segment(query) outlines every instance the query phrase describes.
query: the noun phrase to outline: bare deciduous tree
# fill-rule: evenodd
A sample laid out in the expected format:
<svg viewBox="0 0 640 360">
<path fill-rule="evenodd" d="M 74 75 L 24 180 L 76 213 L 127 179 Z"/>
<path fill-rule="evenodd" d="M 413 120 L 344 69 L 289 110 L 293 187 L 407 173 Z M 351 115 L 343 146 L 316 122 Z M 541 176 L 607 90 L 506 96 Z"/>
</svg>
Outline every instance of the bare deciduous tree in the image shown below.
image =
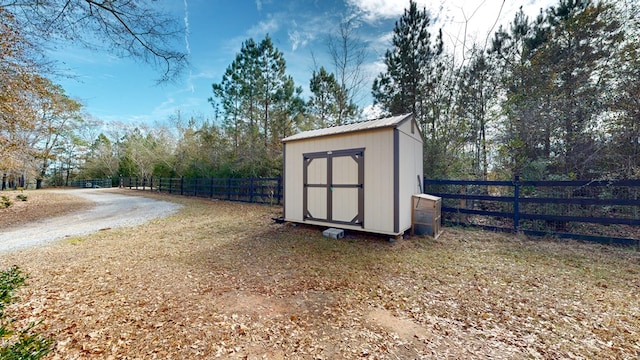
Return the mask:
<svg viewBox="0 0 640 360">
<path fill-rule="evenodd" d="M 132 57 L 148 63 L 162 71 L 161 81 L 174 79 L 186 64 L 187 58 L 186 52 L 175 50 L 185 31 L 171 15 L 160 10 L 155 1 L 151 0 L 124 1 L 90 0 L 0 0 L 0 9 L 12 13 L 19 22 L 25 35 L 31 41 L 49 42 L 58 39 L 71 41 L 92 49 L 105 47 L 122 57 Z"/>
<path fill-rule="evenodd" d="M 336 103 L 338 118 L 336 123 L 341 124 L 355 117 L 358 112 L 357 103 L 359 103 L 363 95 L 362 89 L 365 83 L 365 77 L 363 71 L 363 65 L 367 55 L 367 48 L 366 44 L 356 36 L 357 22 L 352 18 L 341 22 L 338 28 L 337 34 L 329 36 L 327 44 L 329 53 L 334 67 L 334 75 L 341 91 L 337 95 Z"/>
</svg>

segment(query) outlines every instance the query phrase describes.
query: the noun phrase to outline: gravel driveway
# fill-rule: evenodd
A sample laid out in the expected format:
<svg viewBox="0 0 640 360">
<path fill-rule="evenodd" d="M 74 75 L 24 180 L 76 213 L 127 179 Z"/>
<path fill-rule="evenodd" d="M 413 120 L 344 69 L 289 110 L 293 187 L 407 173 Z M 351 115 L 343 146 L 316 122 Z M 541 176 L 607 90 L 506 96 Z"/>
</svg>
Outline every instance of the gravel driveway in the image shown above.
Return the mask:
<svg viewBox="0 0 640 360">
<path fill-rule="evenodd" d="M 62 216 L 24 224 L 7 229 L 0 230 L 0 252 L 42 245 L 57 239 L 93 233 L 103 229 L 138 225 L 155 218 L 166 217 L 176 212 L 183 205 L 136 196 L 130 196 L 108 192 L 107 189 L 79 189 L 77 190 L 65 190 L 65 194 L 72 194 L 94 202 L 95 206 L 91 209 Z"/>
</svg>

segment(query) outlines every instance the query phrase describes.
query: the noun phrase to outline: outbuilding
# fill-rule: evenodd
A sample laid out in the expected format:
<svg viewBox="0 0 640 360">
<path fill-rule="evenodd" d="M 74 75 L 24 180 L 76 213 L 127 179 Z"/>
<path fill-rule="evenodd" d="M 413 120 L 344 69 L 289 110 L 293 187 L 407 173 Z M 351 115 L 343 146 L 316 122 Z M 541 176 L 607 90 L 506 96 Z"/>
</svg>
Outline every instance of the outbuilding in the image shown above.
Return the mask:
<svg viewBox="0 0 640 360">
<path fill-rule="evenodd" d="M 394 236 L 399 235 L 411 228 L 412 195 L 422 193 L 423 163 L 423 139 L 413 114 L 395 116 L 302 132 L 284 139 L 284 221 L 363 231 Z"/>
</svg>

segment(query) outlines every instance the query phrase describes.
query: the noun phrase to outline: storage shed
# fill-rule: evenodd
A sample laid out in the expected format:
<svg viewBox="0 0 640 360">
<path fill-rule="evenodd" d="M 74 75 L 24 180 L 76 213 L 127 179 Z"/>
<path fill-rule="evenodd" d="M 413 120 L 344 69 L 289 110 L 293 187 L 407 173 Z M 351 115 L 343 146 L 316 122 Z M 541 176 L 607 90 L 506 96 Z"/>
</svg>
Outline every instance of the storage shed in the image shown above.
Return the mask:
<svg viewBox="0 0 640 360">
<path fill-rule="evenodd" d="M 412 195 L 421 193 L 423 173 L 423 142 L 420 130 L 412 114 L 397 116 L 302 132 L 284 139 L 284 220 L 294 222 L 356 230 L 395 236 L 399 235 L 411 228 Z"/>
</svg>

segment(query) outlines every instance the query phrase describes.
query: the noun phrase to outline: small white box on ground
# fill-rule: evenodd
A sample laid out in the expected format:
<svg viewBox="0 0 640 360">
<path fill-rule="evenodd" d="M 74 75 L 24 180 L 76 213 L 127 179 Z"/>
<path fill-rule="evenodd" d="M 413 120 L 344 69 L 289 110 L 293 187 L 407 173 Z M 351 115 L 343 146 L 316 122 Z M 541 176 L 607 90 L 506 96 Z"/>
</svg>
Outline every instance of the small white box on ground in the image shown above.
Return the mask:
<svg viewBox="0 0 640 360">
<path fill-rule="evenodd" d="M 330 228 L 323 231 L 323 236 L 336 239 L 339 239 L 344 237 L 344 230 L 340 229 L 332 228 Z"/>
</svg>

